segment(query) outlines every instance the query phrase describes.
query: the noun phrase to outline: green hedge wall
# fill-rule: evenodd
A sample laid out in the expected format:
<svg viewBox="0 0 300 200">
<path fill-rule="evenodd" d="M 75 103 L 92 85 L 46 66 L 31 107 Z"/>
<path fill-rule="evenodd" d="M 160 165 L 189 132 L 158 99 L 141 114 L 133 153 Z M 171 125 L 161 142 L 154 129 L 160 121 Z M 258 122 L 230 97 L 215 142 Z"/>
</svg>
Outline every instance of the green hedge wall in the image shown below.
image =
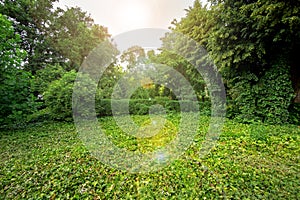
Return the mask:
<svg viewBox="0 0 300 200">
<path fill-rule="evenodd" d="M 129 113 L 133 115 L 145 115 L 149 114 L 149 109 L 153 106 L 158 104 L 164 107 L 164 108 L 167 113 L 178 112 L 188 112 L 192 111 L 191 108 L 198 104 L 201 115 L 210 115 L 211 106 L 210 102 L 185 101 L 181 101 L 182 105 L 181 108 L 179 101 L 174 100 L 154 99 L 150 100 L 144 99 L 127 99 L 117 100 L 105 99 L 101 99 L 96 101 L 95 109 L 98 117 L 103 116 L 111 116 L 113 111 L 111 110 L 112 100 L 116 110 L 118 110 L 117 114 L 122 115 L 127 114 L 128 110 L 126 107 L 129 103 Z"/>
</svg>

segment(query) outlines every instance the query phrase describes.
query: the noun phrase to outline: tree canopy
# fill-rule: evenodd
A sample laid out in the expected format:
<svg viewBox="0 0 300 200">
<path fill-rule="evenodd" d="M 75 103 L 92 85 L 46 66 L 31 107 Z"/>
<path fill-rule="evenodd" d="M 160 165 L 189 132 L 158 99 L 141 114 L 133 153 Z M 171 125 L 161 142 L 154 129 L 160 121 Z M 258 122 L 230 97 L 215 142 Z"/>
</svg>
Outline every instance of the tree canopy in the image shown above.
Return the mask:
<svg viewBox="0 0 300 200">
<path fill-rule="evenodd" d="M 94 22 L 90 15 L 77 7 L 62 9 L 53 6 L 58 0 L 0 0 L 0 18 L 1 22 L 0 39 L 1 101 L 3 101 L 0 119 L 4 122 L 7 115 L 22 118 L 23 114 L 47 108 L 44 99 L 40 97 L 47 93 L 46 99 L 56 100 L 48 94 L 63 95 L 55 88 L 64 89 L 64 80 L 69 80 L 69 86 L 73 84 L 75 73 L 90 54 L 98 56 L 97 46 L 101 44 L 107 51 L 100 62 L 111 61 L 111 65 L 103 72 L 103 76 L 98 84 L 97 99 L 110 98 L 114 87 L 124 74 L 135 69 L 136 65 L 141 65 L 140 69 L 141 73 L 149 64 L 170 66 L 184 77 L 193 88 L 199 100 L 203 102 L 209 102 L 211 96 L 205 79 L 187 59 L 175 53 L 182 52 L 197 61 L 206 51 L 208 56 L 214 63 L 218 71 L 222 74 L 227 92 L 228 101 L 227 111 L 228 117 L 244 122 L 260 121 L 270 123 L 299 123 L 300 113 L 300 74 L 298 53 L 300 49 L 300 1 L 286 0 L 210 0 L 208 6 L 203 6 L 199 0 L 195 0 L 194 5 L 186 10 L 186 16 L 179 21 L 173 20 L 171 32 L 162 39 L 163 45 L 159 52 L 145 50 L 141 47 L 135 45 L 124 52 L 118 52 L 111 41 L 107 28 Z M 150 75 L 144 79 L 145 84 L 133 94 L 132 98 L 160 98 L 175 99 L 176 90 L 184 91 L 186 88 L 174 87 L 173 91 L 165 86 L 153 83 L 154 78 Z M 193 47 L 183 39 L 174 38 L 174 33 L 179 33 L 194 40 L 202 51 L 189 52 Z M 182 84 L 158 70 L 152 70 L 154 74 L 170 84 Z M 91 69 L 84 65 L 84 71 L 89 73 L 92 79 L 96 76 Z M 123 53 L 120 57 L 123 67 L 116 60 L 119 53 Z M 200 69 L 205 70 L 205 63 L 201 63 Z M 126 93 L 126 88 L 121 88 L 120 92 Z M 175 51 L 167 51 L 171 46 Z M 89 63 L 96 66 L 100 63 Z M 70 100 L 70 96 L 62 99 Z"/>
<path fill-rule="evenodd" d="M 194 39 L 206 49 L 222 74 L 226 85 L 229 99 L 228 115 L 245 122 L 256 121 L 261 121 L 273 123 L 288 122 L 289 110 L 294 102 L 299 102 L 299 84 L 300 78 L 297 53 L 300 47 L 300 22 L 299 1 L 268 0 L 264 1 L 244 1 L 223 0 L 221 1 L 209 1 L 212 6 L 202 6 L 199 1 L 195 1 L 194 6 L 188 9 L 186 17 L 179 22 L 175 21 L 173 31 L 183 33 Z"/>
</svg>

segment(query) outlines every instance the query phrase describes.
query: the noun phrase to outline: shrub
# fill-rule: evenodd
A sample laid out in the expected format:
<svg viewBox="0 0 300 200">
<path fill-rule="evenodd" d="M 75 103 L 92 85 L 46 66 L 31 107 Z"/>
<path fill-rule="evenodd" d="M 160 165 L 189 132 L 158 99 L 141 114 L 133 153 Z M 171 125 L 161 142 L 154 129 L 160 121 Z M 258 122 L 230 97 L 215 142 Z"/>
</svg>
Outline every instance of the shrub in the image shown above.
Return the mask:
<svg viewBox="0 0 300 200">
<path fill-rule="evenodd" d="M 290 70 L 286 69 L 282 66 L 275 66 L 266 72 L 265 76 L 262 78 L 260 83 L 262 86 L 259 93 L 261 97 L 257 101 L 257 107 L 258 115 L 262 117 L 263 122 L 271 124 L 278 124 L 287 123 L 289 119 L 289 114 L 288 109 L 291 104 L 294 97 L 294 92 L 290 78 Z"/>
<path fill-rule="evenodd" d="M 74 114 L 82 117 L 90 115 L 88 114 L 93 111 L 88 109 L 86 110 L 82 109 L 94 101 L 93 89 L 96 85 L 88 76 L 80 73 L 77 74 L 74 70 L 69 72 L 65 73 L 61 79 L 52 82 L 49 86 L 44 95 L 45 102 L 47 107 L 50 111 L 52 119 L 56 120 L 60 120 L 71 121 L 72 119 L 72 104 L 73 102 L 73 109 Z M 80 79 L 80 81 L 76 83 L 76 90 L 74 90 L 74 84 L 76 77 Z M 72 95 L 77 97 L 72 101 Z"/>
<path fill-rule="evenodd" d="M 295 103 L 291 105 L 289 109 L 289 121 L 290 123 L 300 125 L 300 103 Z"/>
<path fill-rule="evenodd" d="M 272 124 L 280 124 L 287 123 L 289 119 L 289 113 L 288 109 L 291 105 L 294 94 L 291 81 L 289 77 L 289 70 L 278 64 L 269 69 L 261 78 L 251 73 L 245 73 L 237 78 L 231 83 L 229 93 L 232 99 L 228 108 L 229 116 L 233 117 L 239 121 L 244 123 L 255 122 L 262 122 Z"/>
<path fill-rule="evenodd" d="M 130 103 L 130 114 L 137 115 L 147 115 L 149 113 L 149 109 L 151 105 L 149 104 L 142 103 L 135 100 L 131 100 Z"/>
<path fill-rule="evenodd" d="M 27 115 L 35 111 L 35 105 L 34 98 L 31 92 L 31 84 L 32 76 L 30 72 L 26 72 L 22 67 L 22 62 L 26 56 L 26 52 L 21 49 L 20 44 L 21 40 L 20 35 L 16 34 L 12 25 L 12 22 L 10 21 L 4 16 L 0 13 L 0 82 L 0 97 L 1 101 L 0 106 L 0 125 L 9 125 L 22 124 L 26 123 Z"/>
<path fill-rule="evenodd" d="M 182 108 L 179 102 L 180 101 L 166 99 L 162 100 L 163 99 L 155 99 L 151 100 L 147 99 L 124 99 L 120 100 L 104 99 L 97 99 L 95 107 L 96 111 L 98 117 L 107 116 L 111 116 L 112 114 L 111 108 L 112 100 L 115 108 L 118 112 L 114 114 L 120 115 L 128 113 L 127 106 L 129 102 L 129 114 L 136 115 L 149 115 L 149 110 L 152 106 L 157 104 L 163 106 L 167 113 L 178 112 L 187 112 L 194 111 L 189 108 L 193 108 L 196 104 L 198 104 L 201 115 L 205 115 L 209 116 L 211 112 L 210 113 L 211 107 L 210 109 L 211 103 L 209 102 L 185 101 L 182 101 Z"/>
<path fill-rule="evenodd" d="M 44 97 L 46 105 L 49 109 L 51 114 L 51 117 L 56 120 L 64 120 L 69 121 L 71 120 L 72 112 L 72 99 L 73 87 L 76 76 L 76 72 L 75 71 L 71 71 L 65 74 L 64 74 L 62 78 L 58 80 L 51 82 L 51 83 L 44 94 Z"/>
<path fill-rule="evenodd" d="M 35 111 L 36 111 L 37 104 L 35 103 L 35 99 L 32 93 L 30 88 L 31 84 L 31 74 L 21 69 L 14 69 L 11 74 L 6 73 L 5 78 L 0 87 L 0 97 L 1 101 L 0 110 L 0 124 L 8 124 L 12 125 L 13 124 L 17 125 L 24 124 L 27 120 L 27 116 Z"/>
<path fill-rule="evenodd" d="M 40 94 L 41 94 L 46 91 L 50 83 L 56 80 L 59 80 L 66 72 L 61 65 L 47 65 L 46 67 L 36 72 L 35 79 L 33 85 L 33 89 Z"/>
<path fill-rule="evenodd" d="M 96 103 L 95 107 L 98 118 L 100 116 L 112 116 L 111 104 L 111 100 L 109 99 L 96 99 Z"/>
</svg>

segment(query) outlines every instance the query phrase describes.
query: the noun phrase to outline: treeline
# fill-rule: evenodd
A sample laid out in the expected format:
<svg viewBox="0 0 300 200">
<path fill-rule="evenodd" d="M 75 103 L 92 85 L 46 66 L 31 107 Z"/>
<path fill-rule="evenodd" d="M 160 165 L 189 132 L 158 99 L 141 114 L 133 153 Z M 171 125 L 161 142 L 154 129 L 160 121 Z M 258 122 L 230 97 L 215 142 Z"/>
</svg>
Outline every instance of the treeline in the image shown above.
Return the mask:
<svg viewBox="0 0 300 200">
<path fill-rule="evenodd" d="M 227 93 L 227 116 L 243 122 L 262 122 L 274 124 L 289 123 L 300 124 L 300 70 L 298 66 L 298 54 L 300 46 L 300 1 L 267 0 L 263 1 L 237 0 L 211 0 L 209 6 L 204 6 L 196 0 L 193 7 L 189 8 L 185 17 L 178 22 L 173 20 L 171 31 L 175 33 L 181 33 L 194 40 L 208 51 L 209 56 L 214 62 L 223 77 Z M 109 33 L 105 27 L 94 23 L 93 19 L 85 12 L 78 8 L 68 8 L 64 10 L 53 6 L 56 0 L 0 0 L 0 71 L 0 124 L 18 124 L 33 121 L 53 119 L 58 120 L 72 120 L 72 101 L 73 85 L 79 68 L 84 60 L 92 50 L 104 41 L 111 44 L 109 53 L 115 57 L 120 54 L 112 44 Z M 183 75 L 193 88 L 199 102 L 210 102 L 210 92 L 204 79 L 192 64 L 174 52 L 187 52 L 191 47 L 183 41 L 172 38 L 172 34 L 168 34 L 162 39 L 163 46 L 160 52 L 148 51 L 136 46 L 129 49 L 120 56 L 120 60 L 127 64 L 126 68 L 120 66 L 118 60 L 112 60 L 111 64 L 105 71 L 98 84 L 96 102 L 105 103 L 110 99 L 116 84 L 124 75 L 126 71 L 134 70 L 134 66 L 154 63 L 169 66 Z M 179 83 L 158 71 L 153 72 L 153 78 L 149 75 L 131 97 L 135 99 L 163 99 L 172 101 L 178 99 L 175 94 L 179 93 L 177 89 L 183 94 L 186 88 L 171 89 L 165 86 L 153 83 L 155 76 L 160 76 L 171 84 Z M 126 94 L 128 88 L 124 87 L 119 90 L 119 95 Z M 167 50 L 170 46 L 174 49 L 173 53 Z M 200 56 L 194 53 L 195 60 Z"/>
<path fill-rule="evenodd" d="M 0 97 L 1 101 L 0 110 L 0 124 L 23 123 L 27 121 L 29 116 L 46 107 L 43 96 L 52 81 L 58 80 L 65 76 L 70 76 L 77 71 L 83 61 L 90 51 L 103 41 L 108 40 L 110 36 L 106 28 L 94 23 L 93 19 L 85 12 L 77 7 L 68 8 L 64 10 L 60 8 L 55 8 L 54 4 L 58 0 L 0 0 L 0 18 L 1 22 L 0 31 Z"/>
<path fill-rule="evenodd" d="M 300 70 L 299 66 L 300 34 L 300 1 L 288 0 L 266 0 L 262 1 L 256 0 L 211 0 L 209 6 L 203 6 L 199 1 L 195 1 L 194 6 L 188 9 L 186 17 L 179 22 L 173 21 L 173 31 L 182 33 L 192 38 L 200 44 L 207 50 L 223 77 L 226 88 L 228 101 L 227 106 L 227 113 L 228 117 L 237 119 L 242 122 L 262 122 L 274 124 L 287 123 L 299 123 L 300 117 Z M 186 51 L 187 45 L 172 44 L 179 51 Z M 191 71 L 189 67 L 185 67 L 185 71 Z M 164 60 L 168 60 L 169 56 L 167 54 Z"/>
</svg>

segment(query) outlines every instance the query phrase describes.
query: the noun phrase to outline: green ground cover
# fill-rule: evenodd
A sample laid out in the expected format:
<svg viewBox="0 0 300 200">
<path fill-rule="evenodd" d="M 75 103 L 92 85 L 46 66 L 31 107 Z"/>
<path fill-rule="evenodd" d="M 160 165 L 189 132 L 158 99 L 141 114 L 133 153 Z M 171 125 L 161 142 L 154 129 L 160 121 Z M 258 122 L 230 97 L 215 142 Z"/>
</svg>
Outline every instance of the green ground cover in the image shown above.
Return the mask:
<svg viewBox="0 0 300 200">
<path fill-rule="evenodd" d="M 0 130 L 0 199 L 206 199 L 300 199 L 300 128 L 292 125 L 280 126 L 258 124 L 246 125 L 227 120 L 219 140 L 215 148 L 202 159 L 198 158 L 198 152 L 201 147 L 201 142 L 208 128 L 209 117 L 201 117 L 198 133 L 192 146 L 178 159 L 160 171 L 144 174 L 130 174 L 124 171 L 115 170 L 103 164 L 91 155 L 78 137 L 74 124 L 70 123 L 45 123 L 32 125 L 26 128 L 10 130 Z M 149 151 L 156 146 L 163 145 L 168 142 L 168 138 L 174 137 L 174 132 L 168 133 L 168 130 L 175 130 L 179 120 L 179 114 L 168 115 L 168 123 L 169 129 L 165 129 L 155 138 L 150 138 L 148 142 L 138 140 L 128 136 L 120 130 L 112 117 L 100 118 L 100 125 L 106 130 L 106 134 L 113 140 L 116 145 L 137 151 Z M 132 116 L 138 124 L 148 124 L 149 116 Z"/>
</svg>

